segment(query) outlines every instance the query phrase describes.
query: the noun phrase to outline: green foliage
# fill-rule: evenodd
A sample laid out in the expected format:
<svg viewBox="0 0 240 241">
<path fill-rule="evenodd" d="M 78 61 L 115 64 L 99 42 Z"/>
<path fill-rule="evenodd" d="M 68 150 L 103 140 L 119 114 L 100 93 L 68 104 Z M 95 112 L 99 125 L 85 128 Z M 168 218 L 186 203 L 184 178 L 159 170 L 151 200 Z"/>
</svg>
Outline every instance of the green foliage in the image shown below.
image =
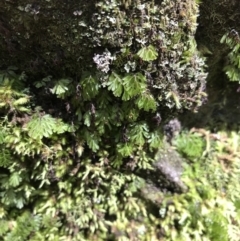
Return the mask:
<svg viewBox="0 0 240 241">
<path fill-rule="evenodd" d="M 203 135 L 203 130 L 196 130 L 193 134 L 188 133 L 182 134 L 176 142 L 176 146 L 187 159 L 185 165 L 185 171 L 183 175 L 183 180 L 188 187 L 188 191 L 184 194 L 166 197 L 165 203 L 160 210 L 160 215 L 165 219 L 161 223 L 167 235 L 169 240 L 239 240 L 239 206 L 235 205 L 240 196 L 240 193 L 238 188 L 239 184 L 239 155 L 239 134 L 233 133 L 228 134 L 223 133 L 212 134 L 206 131 Z M 200 144 L 200 139 L 209 141 L 208 151 L 203 157 L 203 144 Z M 182 144 L 179 145 L 179 140 L 189 139 L 189 141 L 185 140 L 186 145 L 184 150 Z M 227 147 L 230 143 L 233 147 L 230 151 Z M 192 148 L 194 148 L 194 144 L 197 145 L 193 154 Z M 193 141 L 193 146 L 187 143 Z M 195 160 L 194 164 L 192 161 L 193 157 Z M 234 178 L 229 177 L 234 175 Z"/>
<path fill-rule="evenodd" d="M 28 212 L 24 212 L 23 214 L 16 219 L 16 221 L 12 221 L 11 226 L 12 224 L 12 231 L 5 236 L 4 240 L 8 241 L 12 240 L 21 241 L 29 240 L 29 239 L 32 235 L 34 233 L 38 231 L 40 226 L 40 221 L 41 221 L 40 217 L 31 215 L 32 214 Z"/>
<path fill-rule="evenodd" d="M 98 93 L 99 88 L 99 84 L 95 76 L 94 78 L 90 73 L 84 73 L 84 77 L 82 81 L 81 80 L 82 89 L 84 90 L 81 94 L 83 95 L 83 99 L 87 101 L 93 99 Z"/>
<path fill-rule="evenodd" d="M 200 133 L 183 133 L 172 142 L 176 150 L 169 145 L 164 146 L 162 129 L 155 120 L 160 111 L 166 118 L 183 109 L 195 109 L 203 102 L 206 74 L 204 70 L 204 60 L 198 54 L 194 37 L 197 23 L 198 5 L 193 1 L 175 1 L 173 5 L 166 1 L 129 1 L 111 0 L 107 5 L 105 1 L 65 1 L 61 4 L 47 1 L 35 5 L 21 1 L 9 7 L 11 3 L 0 3 L 3 15 L 9 14 L 8 26 L 17 32 L 8 34 L 6 30 L 0 37 L 1 44 L 8 40 L 8 51 L 0 51 L 5 67 L 10 60 L 19 64 L 21 71 L 27 68 L 28 74 L 18 74 L 18 70 L 12 67 L 0 72 L 0 190 L 1 240 L 57 241 L 116 240 L 124 241 L 191 240 L 226 240 L 239 241 L 239 146 L 238 133 L 232 133 L 223 137 L 205 136 Z M 19 44 L 19 58 L 10 56 L 13 42 Z M 177 189 L 174 184 L 185 183 L 187 188 Z M 0 20 L 0 26 L 5 26 L 4 16 Z M 172 168 L 176 161 L 183 163 Z M 185 12 L 180 16 L 179 9 Z M 234 147 L 229 151 L 228 146 Z M 176 149 L 183 157 L 177 154 Z"/>
<path fill-rule="evenodd" d="M 38 88 L 44 87 L 48 84 L 47 83 L 51 81 L 52 77 L 53 76 L 48 76 L 44 78 L 40 81 L 38 81 L 34 82 L 35 87 Z"/>
<path fill-rule="evenodd" d="M 143 91 L 146 87 L 146 77 L 144 76 L 140 73 L 135 73 L 137 74 L 129 74 L 127 75 L 122 79 L 123 83 L 124 92 L 122 98 L 122 100 L 126 101 L 131 99 L 131 98 L 136 96 Z"/>
<path fill-rule="evenodd" d="M 228 62 L 226 66 L 225 65 L 224 70 L 230 81 L 240 81 L 240 39 L 237 31 L 235 30 L 231 30 L 231 32 L 224 35 L 221 39 L 221 43 L 222 43 L 226 44 L 229 50 L 229 52 L 227 56 L 228 60 Z"/>
<path fill-rule="evenodd" d="M 123 90 L 122 79 L 117 73 L 114 72 L 110 75 L 109 80 L 107 84 L 108 88 L 108 90 L 112 91 L 115 97 L 120 97 L 122 94 Z"/>
<path fill-rule="evenodd" d="M 147 61 L 152 61 L 156 59 L 157 59 L 158 54 L 155 48 L 153 47 L 155 46 L 150 45 L 146 47 L 144 47 L 137 52 L 137 54 L 142 60 Z"/>
<path fill-rule="evenodd" d="M 9 112 L 15 112 L 13 113 L 20 112 L 27 112 L 29 111 L 26 105 L 29 101 L 30 97 L 24 93 L 20 93 L 18 88 L 22 85 L 23 80 L 23 75 L 17 76 L 15 76 L 10 68 L 10 71 L 4 72 L 5 71 L 0 72 L 0 109 L 4 108 L 9 110 Z"/>
<path fill-rule="evenodd" d="M 41 115 L 40 113 L 32 116 L 31 120 L 27 123 L 26 128 L 27 131 L 30 137 L 34 139 L 41 139 L 44 137 L 49 137 L 53 135 L 55 133 L 60 134 L 70 130 L 70 126 L 67 126 L 69 125 L 63 123 L 61 120 L 54 118 L 47 114 L 42 116 Z"/>
<path fill-rule="evenodd" d="M 97 78 L 85 74 L 80 81 L 80 92 L 79 99 L 71 99 L 71 109 L 76 108 L 77 120 L 81 121 L 68 124 L 61 119 L 42 111 L 42 107 L 33 104 L 28 106 L 28 114 L 16 111 L 11 116 L 6 108 L 1 112 L 4 117 L 1 121 L 0 144 L 5 149 L 1 149 L 0 165 L 4 170 L 0 177 L 0 199 L 3 208 L 0 213 L 3 218 L 3 226 L 4 240 L 18 239 L 23 240 L 93 240 L 95 235 L 100 239 L 108 238 L 108 228 L 115 229 L 113 236 L 118 232 L 125 229 L 121 223 L 127 224 L 129 218 L 136 218 L 137 214 L 143 213 L 146 217 L 146 209 L 143 203 L 134 196 L 144 181 L 135 174 L 131 174 L 126 169 L 151 169 L 152 158 L 147 153 L 149 149 L 154 150 L 161 144 L 161 133 L 157 131 L 152 132 L 147 122 L 143 120 L 136 122 L 141 110 L 150 111 L 157 107 L 144 100 L 141 104 L 137 104 L 146 87 L 146 78 L 140 73 L 126 75 L 121 80 L 123 91 L 122 96 L 126 92 L 134 101 L 125 101 L 113 104 L 112 99 L 112 89 L 107 90 L 108 86 L 97 84 Z M 38 89 L 54 87 L 49 93 L 64 100 L 73 92 L 72 88 L 67 89 L 70 82 L 56 81 L 49 79 L 42 86 L 38 85 Z M 24 89 L 16 89 L 14 93 L 17 97 Z M 133 159 L 132 163 L 125 163 L 128 158 Z M 31 225 L 29 225 L 25 219 L 31 220 Z M 29 211 L 29 205 L 35 209 Z M 23 232 L 24 225 L 28 226 Z M 36 81 L 35 85 L 42 82 Z"/>
<path fill-rule="evenodd" d="M 71 82 L 71 80 L 67 79 L 61 79 L 57 81 L 54 86 L 51 90 L 52 93 L 57 95 L 58 98 L 64 98 L 67 91 L 68 93 L 69 89 L 69 85 Z"/>
<path fill-rule="evenodd" d="M 3 151 L 2 149 L 0 153 L 1 153 L 0 159 L 1 157 L 0 163 L 1 167 L 8 167 L 10 165 L 11 161 L 11 154 L 9 150 L 3 149 Z"/>
<path fill-rule="evenodd" d="M 186 157 L 191 159 L 200 158 L 203 153 L 204 149 L 206 145 L 204 140 L 197 134 L 183 133 L 179 135 L 175 141 L 175 144 L 179 152 Z"/>
<path fill-rule="evenodd" d="M 147 92 L 142 93 L 142 94 L 137 100 L 136 98 L 136 103 L 139 109 L 144 109 L 142 110 L 148 111 L 153 110 L 151 111 L 156 111 L 157 107 L 157 104 L 154 98 L 151 94 L 146 91 Z"/>
<path fill-rule="evenodd" d="M 132 142 L 137 144 L 138 145 L 143 146 L 145 142 L 146 138 L 147 140 L 149 136 L 149 130 L 147 124 L 143 122 L 144 123 L 137 123 L 132 125 L 130 131 L 129 135 L 130 133 L 131 140 Z"/>
</svg>

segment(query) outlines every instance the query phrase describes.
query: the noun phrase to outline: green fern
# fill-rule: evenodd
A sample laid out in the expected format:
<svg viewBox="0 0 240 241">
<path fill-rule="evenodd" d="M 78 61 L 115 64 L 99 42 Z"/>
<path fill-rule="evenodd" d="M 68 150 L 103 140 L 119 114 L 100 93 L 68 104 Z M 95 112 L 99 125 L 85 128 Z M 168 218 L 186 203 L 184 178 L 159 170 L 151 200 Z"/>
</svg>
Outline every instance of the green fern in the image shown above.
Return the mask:
<svg viewBox="0 0 240 241">
<path fill-rule="evenodd" d="M 229 61 L 228 60 L 228 64 L 224 67 L 224 70 L 230 81 L 240 81 L 240 40 L 238 34 L 235 30 L 230 31 L 232 32 L 226 34 L 222 37 L 220 42 L 225 44 L 228 46 L 229 52 L 227 56 Z"/>
<path fill-rule="evenodd" d="M 157 104 L 154 98 L 147 90 L 146 92 L 144 92 L 137 98 L 136 103 L 139 109 L 144 109 L 142 110 L 148 111 L 153 110 L 151 111 L 156 111 L 157 105 Z"/>
<path fill-rule="evenodd" d="M 97 95 L 99 92 L 100 85 L 96 77 L 91 75 L 90 73 L 86 72 L 83 75 L 83 79 L 79 82 L 80 86 L 85 90 L 80 94 L 82 95 L 84 100 L 87 101 L 92 99 L 97 96 Z"/>
<path fill-rule="evenodd" d="M 179 152 L 183 154 L 185 156 L 191 159 L 199 158 L 202 156 L 204 149 L 206 145 L 204 139 L 197 135 L 198 134 L 193 134 L 181 133 L 183 134 L 179 135 L 175 141 L 175 144 Z"/>
<path fill-rule="evenodd" d="M 123 90 L 122 77 L 116 73 L 114 72 L 110 75 L 109 79 L 108 83 L 107 81 L 108 90 L 112 91 L 114 95 L 114 96 L 119 97 L 122 95 Z"/>
<path fill-rule="evenodd" d="M 131 99 L 131 98 L 136 96 L 138 95 L 146 89 L 146 77 L 140 73 L 135 73 L 137 74 L 129 74 L 125 76 L 122 80 L 123 82 L 124 92 L 122 98 L 122 100 L 126 101 Z"/>
<path fill-rule="evenodd" d="M 28 212 L 24 212 L 22 215 L 17 218 L 15 225 L 14 225 L 12 230 L 4 237 L 4 241 L 25 241 L 32 240 L 30 237 L 36 232 L 39 230 L 41 222 L 39 221 L 41 221 L 38 216 L 34 216 L 30 213 Z"/>
<path fill-rule="evenodd" d="M 12 111 L 23 112 L 29 112 L 30 110 L 25 105 L 29 102 L 30 98 L 28 95 L 21 93 L 12 89 L 11 84 L 10 85 L 2 86 L 0 86 L 0 108 L 2 108 L 9 109 L 12 113 Z"/>
<path fill-rule="evenodd" d="M 210 214 L 206 219 L 207 220 L 206 225 L 208 227 L 207 229 L 208 235 L 209 233 L 210 240 L 214 241 L 218 241 L 220 240 L 224 241 L 228 241 L 228 223 L 226 217 L 223 216 L 223 213 L 222 213 L 217 210 L 215 212 Z"/>
<path fill-rule="evenodd" d="M 57 95 L 58 98 L 62 98 L 66 97 L 66 93 L 69 92 L 70 88 L 70 83 L 73 82 L 69 79 L 61 79 L 57 81 L 54 86 L 51 90 L 52 93 Z"/>
<path fill-rule="evenodd" d="M 143 60 L 146 61 L 152 61 L 156 59 L 157 59 L 158 55 L 158 54 L 154 46 L 150 45 L 146 47 L 144 47 L 138 51 L 137 55 Z"/>
<path fill-rule="evenodd" d="M 0 232 L 0 237 L 6 236 L 5 235 L 9 229 L 9 224 L 7 220 L 3 219 L 1 220 L 0 221 L 0 227 L 1 225 Z"/>
<path fill-rule="evenodd" d="M 64 124 L 61 120 L 53 118 L 51 115 L 47 114 L 42 116 L 39 114 L 35 114 L 29 122 L 27 123 L 26 128 L 28 133 L 31 138 L 36 139 L 41 139 L 44 137 L 49 138 L 47 137 L 51 137 L 54 133 L 60 134 L 70 130 L 70 126 L 66 124 Z"/>
<path fill-rule="evenodd" d="M 0 152 L 0 167 L 5 167 L 5 168 L 9 166 L 13 161 L 14 160 L 12 156 L 11 157 L 11 152 L 7 149 L 2 147 L 2 150 Z"/>
<path fill-rule="evenodd" d="M 41 139 L 44 137 L 50 137 L 53 133 L 55 129 L 56 121 L 54 118 L 47 114 L 42 116 L 38 115 L 33 116 L 33 118 L 28 122 L 27 127 L 28 132 L 29 136 L 35 139 Z"/>
</svg>

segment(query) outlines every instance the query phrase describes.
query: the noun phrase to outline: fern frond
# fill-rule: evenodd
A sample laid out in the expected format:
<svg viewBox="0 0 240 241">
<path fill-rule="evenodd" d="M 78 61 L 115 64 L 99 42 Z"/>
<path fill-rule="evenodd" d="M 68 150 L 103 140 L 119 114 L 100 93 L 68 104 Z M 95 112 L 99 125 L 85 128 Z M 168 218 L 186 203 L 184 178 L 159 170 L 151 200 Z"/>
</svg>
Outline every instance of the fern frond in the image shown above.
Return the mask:
<svg viewBox="0 0 240 241">
<path fill-rule="evenodd" d="M 24 96 L 26 97 L 22 97 L 18 99 L 13 102 L 13 105 L 17 107 L 17 106 L 26 104 L 27 102 L 28 104 L 29 98 L 30 97 Z"/>
<path fill-rule="evenodd" d="M 10 150 L 4 149 L 3 148 L 0 152 L 0 167 L 5 167 L 5 168 L 9 166 L 12 162 L 12 157 L 9 151 Z"/>
<path fill-rule="evenodd" d="M 40 116 L 36 115 L 31 119 L 27 125 L 28 135 L 34 139 L 41 139 L 44 137 L 49 137 L 52 135 L 55 128 L 56 122 L 55 118 L 54 118 L 50 115 L 46 114 L 48 115 Z"/>
<path fill-rule="evenodd" d="M 26 126 L 29 136 L 32 137 L 34 139 L 41 139 L 44 137 L 48 138 L 49 137 L 54 133 L 60 134 L 70 130 L 70 126 L 64 123 L 59 119 L 54 118 L 50 115 L 48 114 L 41 116 L 37 114 L 38 115 L 33 116 L 33 118 L 28 122 L 27 127 Z"/>
</svg>

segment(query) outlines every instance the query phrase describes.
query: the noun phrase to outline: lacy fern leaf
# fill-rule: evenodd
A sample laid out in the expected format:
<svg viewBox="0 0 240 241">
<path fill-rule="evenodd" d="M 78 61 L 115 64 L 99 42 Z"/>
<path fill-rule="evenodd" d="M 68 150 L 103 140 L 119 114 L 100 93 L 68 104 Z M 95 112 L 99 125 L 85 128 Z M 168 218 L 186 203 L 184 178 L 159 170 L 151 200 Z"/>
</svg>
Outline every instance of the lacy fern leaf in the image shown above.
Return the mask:
<svg viewBox="0 0 240 241">
<path fill-rule="evenodd" d="M 27 125 L 28 132 L 29 136 L 35 139 L 41 138 L 39 139 L 41 139 L 44 137 L 50 137 L 53 133 L 53 131 L 55 127 L 56 121 L 54 118 L 47 114 L 48 115 L 40 116 L 35 116 Z"/>
<path fill-rule="evenodd" d="M 61 120 L 53 118 L 51 115 L 47 114 L 46 115 L 40 116 L 41 115 L 36 115 L 29 121 L 27 125 L 27 129 L 29 136 L 33 138 L 34 139 L 41 139 L 44 137 L 49 137 L 54 133 L 60 134 L 70 130 L 69 125 L 66 124 L 61 121 Z"/>
<path fill-rule="evenodd" d="M 156 59 L 157 59 L 158 55 L 158 54 L 154 46 L 150 45 L 148 47 L 144 47 L 138 51 L 137 55 L 143 60 L 146 61 L 152 61 Z"/>
<path fill-rule="evenodd" d="M 67 79 L 61 79 L 57 81 L 57 82 L 51 91 L 52 93 L 57 95 L 58 98 L 64 98 L 66 92 L 69 91 L 69 85 L 71 82 L 71 80 Z"/>
<path fill-rule="evenodd" d="M 12 158 L 10 153 L 9 150 L 5 149 L 2 149 L 2 151 L 0 151 L 0 167 L 8 167 L 12 162 Z"/>
</svg>

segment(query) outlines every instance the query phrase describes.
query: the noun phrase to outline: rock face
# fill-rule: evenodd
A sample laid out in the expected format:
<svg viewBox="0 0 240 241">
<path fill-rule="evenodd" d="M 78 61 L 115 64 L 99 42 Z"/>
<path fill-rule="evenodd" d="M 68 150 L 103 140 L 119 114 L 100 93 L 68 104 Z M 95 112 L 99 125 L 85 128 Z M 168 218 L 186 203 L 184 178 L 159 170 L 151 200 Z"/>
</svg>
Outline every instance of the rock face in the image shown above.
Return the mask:
<svg viewBox="0 0 240 241">
<path fill-rule="evenodd" d="M 220 40 L 224 34 L 232 29 L 239 31 L 240 30 L 239 25 L 240 15 L 239 17 L 240 6 L 240 2 L 235 0 L 229 1 L 224 0 L 214 1 L 208 0 L 204 0 L 200 7 L 200 11 L 201 13 L 198 20 L 199 24 L 197 33 L 197 37 L 200 44 L 206 45 L 210 51 L 214 52 L 215 51 L 221 51 L 225 50 L 221 47 L 220 49 Z"/>
<path fill-rule="evenodd" d="M 167 143 L 165 143 L 164 147 L 159 150 L 155 157 L 155 160 L 153 164 L 153 170 L 149 171 L 143 175 L 145 182 L 141 189 L 141 197 L 145 199 L 150 205 L 160 205 L 165 195 L 171 193 L 183 193 L 187 191 L 187 187 L 183 182 L 181 177 L 183 173 L 183 164 L 185 160 L 179 155 L 175 149 Z"/>
<path fill-rule="evenodd" d="M 156 160 L 154 164 L 153 165 L 155 169 L 155 170 L 159 175 L 159 177 L 163 175 L 165 182 L 165 185 L 163 181 L 162 186 L 163 186 L 170 188 L 171 186 L 174 191 L 186 191 L 186 188 L 181 179 L 181 176 L 183 172 L 183 164 L 184 160 L 172 147 L 167 144 L 165 145 L 163 149 L 158 152 L 155 158 Z"/>
<path fill-rule="evenodd" d="M 208 55 L 208 61 L 207 61 L 209 73 L 208 80 L 209 85 L 217 87 L 222 89 L 226 89 L 226 86 L 223 86 L 225 80 L 227 80 L 226 75 L 223 74 L 223 70 L 227 62 L 227 56 L 229 49 L 226 44 L 221 44 L 220 41 L 224 34 L 232 32 L 238 33 L 240 30 L 239 24 L 240 18 L 239 12 L 240 10 L 240 2 L 235 0 L 231 1 L 220 0 L 218 1 L 204 0 L 200 7 L 200 11 L 201 13 L 198 20 L 199 24 L 198 29 L 196 36 L 199 46 L 200 51 Z M 215 95 L 212 92 L 211 95 Z M 207 54 L 210 53 L 210 55 Z"/>
<path fill-rule="evenodd" d="M 209 126 L 214 130 L 218 130 L 226 128 L 233 129 L 239 124 L 240 113 L 239 108 L 240 94 L 236 91 L 238 90 L 239 82 L 235 81 L 230 82 L 225 70 L 226 66 L 230 65 L 228 55 L 231 51 L 231 50 L 226 43 L 220 43 L 220 41 L 225 34 L 231 35 L 235 33 L 240 33 L 240 27 L 239 25 L 240 17 L 239 13 L 240 9 L 240 1 L 234 1 L 218 0 L 220 1 L 202 0 L 200 6 L 200 14 L 198 18 L 198 26 L 196 34 L 196 39 L 198 44 L 198 48 L 201 53 L 207 57 L 208 73 L 207 84 L 208 102 L 200 109 L 199 113 L 194 116 L 190 112 L 189 115 L 185 115 L 180 118 L 183 125 L 190 127 L 200 127 L 198 128 Z"/>
<path fill-rule="evenodd" d="M 194 37 L 197 25 L 196 21 L 198 14 L 198 6 L 194 0 L 175 0 L 153 1 L 136 0 L 80 1 L 43 1 L 39 2 L 27 0 L 15 1 L 4 1 L 0 2 L 0 16 L 0 50 L 1 68 L 14 65 L 22 71 L 43 77 L 50 75 L 61 77 L 65 75 L 77 78 L 81 77 L 84 71 L 89 70 L 99 73 L 103 85 L 111 73 L 115 72 L 121 75 L 140 73 L 147 78 L 147 87 L 146 91 L 151 92 L 158 103 L 159 108 L 165 108 L 178 111 L 185 108 L 193 110 L 200 106 L 206 98 L 204 94 L 206 74 L 204 70 L 204 60 L 198 55 Z"/>
</svg>

